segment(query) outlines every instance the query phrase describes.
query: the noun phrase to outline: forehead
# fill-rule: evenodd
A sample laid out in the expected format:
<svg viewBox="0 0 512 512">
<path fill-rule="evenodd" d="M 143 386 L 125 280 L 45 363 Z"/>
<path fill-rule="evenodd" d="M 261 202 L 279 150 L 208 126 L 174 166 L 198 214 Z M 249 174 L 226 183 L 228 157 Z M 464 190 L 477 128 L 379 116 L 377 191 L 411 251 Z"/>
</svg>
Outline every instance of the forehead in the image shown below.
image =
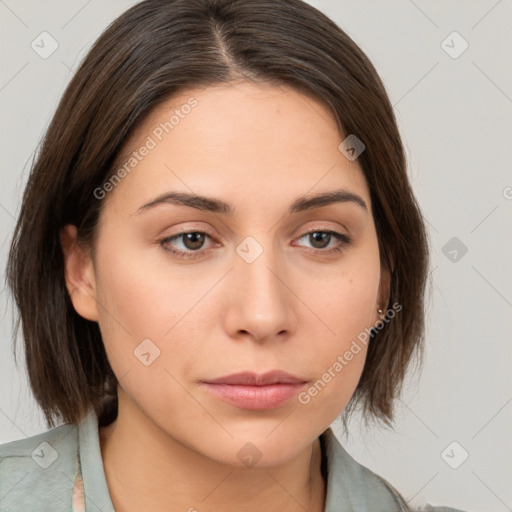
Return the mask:
<svg viewBox="0 0 512 512">
<path fill-rule="evenodd" d="M 108 200 L 116 203 L 116 209 L 131 209 L 130 213 L 144 201 L 169 190 L 177 190 L 224 198 L 250 206 L 251 201 L 257 201 L 260 208 L 262 199 L 273 202 L 306 194 L 343 187 L 359 194 L 370 204 L 365 180 L 357 161 L 351 162 L 337 149 L 343 138 L 332 113 L 325 105 L 288 87 L 246 82 L 233 83 L 186 90 L 172 97 L 154 109 L 136 129 L 120 155 L 113 170 L 124 168 L 123 178 L 109 194 Z"/>
</svg>

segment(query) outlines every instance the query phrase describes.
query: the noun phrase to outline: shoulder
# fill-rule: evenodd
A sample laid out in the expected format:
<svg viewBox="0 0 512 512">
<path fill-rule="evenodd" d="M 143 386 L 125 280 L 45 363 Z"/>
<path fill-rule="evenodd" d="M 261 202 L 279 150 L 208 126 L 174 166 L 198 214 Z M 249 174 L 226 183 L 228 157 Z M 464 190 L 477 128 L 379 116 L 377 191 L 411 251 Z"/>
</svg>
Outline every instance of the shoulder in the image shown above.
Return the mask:
<svg viewBox="0 0 512 512">
<path fill-rule="evenodd" d="M 1 504 L 0 511 L 5 512 L 19 510 L 35 510 L 70 511 L 74 482 L 78 467 L 78 442 L 77 427 L 73 425 L 63 425 L 38 435 L 0 445 L 0 496 Z"/>
<path fill-rule="evenodd" d="M 371 511 L 378 510 L 382 512 L 464 512 L 457 509 L 443 506 L 436 506 L 426 505 L 423 509 L 416 510 L 410 507 L 398 491 L 385 479 L 356 461 L 342 446 L 330 428 L 321 435 L 322 446 L 325 450 L 327 469 L 327 495 L 325 512 Z M 350 503 L 346 508 L 342 503 L 346 503 L 348 496 Z"/>
</svg>

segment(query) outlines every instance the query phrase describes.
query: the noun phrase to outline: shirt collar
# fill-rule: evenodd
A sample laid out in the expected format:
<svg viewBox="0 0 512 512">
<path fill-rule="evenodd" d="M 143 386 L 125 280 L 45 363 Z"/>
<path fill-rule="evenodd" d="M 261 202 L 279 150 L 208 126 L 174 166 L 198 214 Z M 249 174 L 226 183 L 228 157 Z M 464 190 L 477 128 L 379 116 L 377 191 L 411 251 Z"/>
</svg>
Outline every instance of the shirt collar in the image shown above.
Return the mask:
<svg viewBox="0 0 512 512">
<path fill-rule="evenodd" d="M 327 481 L 326 504 L 323 512 L 355 512 L 379 510 L 379 512 L 406 512 L 410 510 L 405 501 L 394 487 L 384 479 L 356 461 L 344 448 L 340 443 L 330 427 L 320 437 L 322 448 L 322 456 L 325 456 L 328 470 Z"/>
<path fill-rule="evenodd" d="M 79 462 L 82 476 L 85 498 L 85 511 L 90 511 L 115 512 L 110 496 L 105 476 L 100 447 L 98 419 L 92 408 L 89 412 L 79 424 L 78 432 L 79 452 Z"/>
</svg>

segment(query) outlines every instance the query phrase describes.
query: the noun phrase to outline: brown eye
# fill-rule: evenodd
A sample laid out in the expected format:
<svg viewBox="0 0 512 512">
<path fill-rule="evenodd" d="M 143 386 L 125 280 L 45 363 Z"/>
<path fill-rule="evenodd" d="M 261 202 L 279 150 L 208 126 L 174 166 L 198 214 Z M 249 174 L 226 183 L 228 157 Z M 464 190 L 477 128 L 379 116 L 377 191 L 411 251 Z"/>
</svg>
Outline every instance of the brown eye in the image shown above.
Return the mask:
<svg viewBox="0 0 512 512">
<path fill-rule="evenodd" d="M 187 232 L 183 232 L 164 239 L 160 241 L 160 245 L 167 251 L 172 253 L 179 257 L 190 258 L 199 256 L 209 250 L 208 248 L 204 249 L 206 240 L 213 238 L 207 232 L 201 231 L 189 231 Z"/>
<path fill-rule="evenodd" d="M 315 232 L 309 234 L 310 240 L 315 249 L 322 249 L 329 245 L 329 243 L 331 239 L 331 233 L 325 232 Z"/>
<path fill-rule="evenodd" d="M 183 242 L 187 249 L 194 250 L 200 249 L 204 244 L 205 238 L 204 233 L 198 232 L 193 232 L 187 233 L 180 235 L 184 237 Z"/>
<path fill-rule="evenodd" d="M 323 253 L 331 253 L 340 251 L 351 242 L 350 238 L 346 235 L 330 230 L 316 230 L 303 234 L 300 239 L 308 238 L 307 239 L 311 245 L 310 249 L 314 252 Z M 338 242 L 336 246 L 328 248 L 333 240 Z"/>
</svg>

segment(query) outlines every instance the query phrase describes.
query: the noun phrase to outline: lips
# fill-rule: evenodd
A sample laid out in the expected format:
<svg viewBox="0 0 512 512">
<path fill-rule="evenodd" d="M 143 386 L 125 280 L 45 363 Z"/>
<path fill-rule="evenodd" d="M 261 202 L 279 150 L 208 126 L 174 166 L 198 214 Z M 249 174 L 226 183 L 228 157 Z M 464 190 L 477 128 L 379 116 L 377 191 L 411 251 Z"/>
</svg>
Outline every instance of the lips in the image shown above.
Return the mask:
<svg viewBox="0 0 512 512">
<path fill-rule="evenodd" d="M 305 380 L 283 371 L 275 370 L 262 374 L 258 374 L 250 372 L 244 372 L 205 381 L 205 382 L 213 384 L 241 385 L 252 386 L 262 386 L 276 384 L 294 384 L 308 382 Z"/>
<path fill-rule="evenodd" d="M 208 380 L 201 383 L 204 389 L 211 395 L 239 408 L 253 410 L 264 410 L 277 408 L 295 396 L 308 381 L 283 371 L 277 370 L 261 374 L 257 374 L 250 372 L 243 372 Z"/>
</svg>

